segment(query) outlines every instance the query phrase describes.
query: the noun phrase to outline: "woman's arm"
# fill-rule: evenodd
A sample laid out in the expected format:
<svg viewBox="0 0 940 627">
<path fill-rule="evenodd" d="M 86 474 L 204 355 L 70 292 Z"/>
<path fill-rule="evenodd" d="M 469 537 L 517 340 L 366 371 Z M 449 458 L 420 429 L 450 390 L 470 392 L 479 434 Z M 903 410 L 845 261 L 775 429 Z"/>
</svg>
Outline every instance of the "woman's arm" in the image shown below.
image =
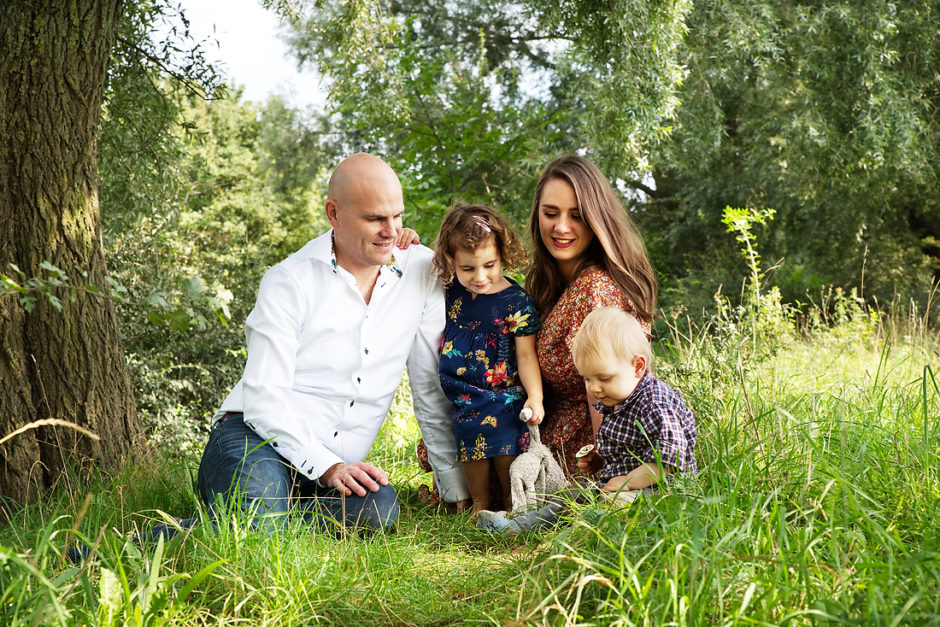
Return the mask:
<svg viewBox="0 0 940 627">
<path fill-rule="evenodd" d="M 528 420 L 529 424 L 536 425 L 540 423 L 544 416 L 542 381 L 536 351 L 536 338 L 534 334 L 525 336 L 515 336 L 515 347 L 520 379 L 528 397 L 524 407 L 532 409 L 533 416 Z"/>
</svg>

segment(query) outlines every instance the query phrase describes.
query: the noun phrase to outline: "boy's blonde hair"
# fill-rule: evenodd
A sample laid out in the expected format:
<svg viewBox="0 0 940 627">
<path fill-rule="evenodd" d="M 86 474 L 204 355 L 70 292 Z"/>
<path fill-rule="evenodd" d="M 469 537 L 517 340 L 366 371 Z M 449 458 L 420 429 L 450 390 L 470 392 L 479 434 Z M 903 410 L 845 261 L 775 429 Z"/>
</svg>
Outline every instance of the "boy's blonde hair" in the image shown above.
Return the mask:
<svg viewBox="0 0 940 627">
<path fill-rule="evenodd" d="M 571 352 L 576 367 L 604 358 L 613 353 L 615 357 L 629 361 L 640 354 L 646 358 L 647 370 L 652 370 L 653 356 L 649 340 L 636 317 L 618 308 L 610 307 L 604 307 L 593 310 L 586 316 L 572 343 Z"/>
</svg>

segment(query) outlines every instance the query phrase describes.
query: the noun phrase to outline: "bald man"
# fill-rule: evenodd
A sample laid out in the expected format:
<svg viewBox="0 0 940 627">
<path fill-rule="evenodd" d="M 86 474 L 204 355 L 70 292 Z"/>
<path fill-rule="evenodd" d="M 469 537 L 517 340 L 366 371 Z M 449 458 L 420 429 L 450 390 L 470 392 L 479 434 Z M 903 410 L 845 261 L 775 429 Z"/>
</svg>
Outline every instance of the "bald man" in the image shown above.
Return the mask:
<svg viewBox="0 0 940 627">
<path fill-rule="evenodd" d="M 213 419 L 214 426 L 200 465 L 198 480 L 201 496 L 212 509 L 220 503 L 252 510 L 257 515 L 283 520 L 290 512 L 299 512 L 313 523 L 383 529 L 393 526 L 398 516 L 398 498 L 384 470 L 366 461 L 407 365 L 417 420 L 428 448 L 436 482 L 445 501 L 458 502 L 470 497 L 457 458 L 448 402 L 440 389 L 438 374 L 438 350 L 445 320 L 443 288 L 431 273 L 431 251 L 421 245 L 397 250 L 403 210 L 402 188 L 396 174 L 382 159 L 361 152 L 345 159 L 331 176 L 325 208 L 332 229 L 269 270 L 262 279 L 254 308 L 246 320 L 247 360 L 244 373 Z"/>
</svg>

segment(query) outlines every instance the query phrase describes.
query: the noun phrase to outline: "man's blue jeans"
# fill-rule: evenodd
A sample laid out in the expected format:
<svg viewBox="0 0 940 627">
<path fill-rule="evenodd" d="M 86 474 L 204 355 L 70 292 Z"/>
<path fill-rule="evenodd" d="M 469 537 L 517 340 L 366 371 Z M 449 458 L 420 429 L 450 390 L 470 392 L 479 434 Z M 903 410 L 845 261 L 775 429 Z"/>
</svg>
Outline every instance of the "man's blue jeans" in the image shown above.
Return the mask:
<svg viewBox="0 0 940 627">
<path fill-rule="evenodd" d="M 226 508 L 236 507 L 253 515 L 255 525 L 268 530 L 286 522 L 289 516 L 299 515 L 317 528 L 336 532 L 348 527 L 367 530 L 390 530 L 400 514 L 396 491 L 390 486 L 381 486 L 377 492 L 368 492 L 363 498 L 356 495 L 346 496 L 332 488 L 322 487 L 300 474 L 253 430 L 244 424 L 243 414 L 235 413 L 216 424 L 207 443 L 198 472 L 198 485 L 201 496 L 213 516 L 225 515 Z M 161 534 L 169 538 L 179 531 L 173 525 L 159 524 L 143 535 L 142 541 L 155 540 Z M 185 529 L 193 526 L 198 520 L 190 517 L 179 522 L 179 526 Z"/>
</svg>

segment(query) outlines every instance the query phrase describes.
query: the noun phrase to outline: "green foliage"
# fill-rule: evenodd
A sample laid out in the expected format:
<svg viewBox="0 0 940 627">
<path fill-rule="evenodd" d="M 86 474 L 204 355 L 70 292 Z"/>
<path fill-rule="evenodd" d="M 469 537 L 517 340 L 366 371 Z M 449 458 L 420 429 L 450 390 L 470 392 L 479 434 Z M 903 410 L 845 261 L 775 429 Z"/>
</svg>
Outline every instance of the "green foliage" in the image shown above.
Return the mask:
<svg viewBox="0 0 940 627">
<path fill-rule="evenodd" d="M 648 149 L 667 139 L 671 131 L 671 121 L 680 103 L 676 93 L 686 74 L 680 52 L 686 33 L 686 17 L 692 8 L 690 0 L 675 0 L 652 2 L 631 0 L 574 2 L 551 0 L 523 3 L 537 17 L 541 32 L 562 42 L 559 52 L 552 59 L 557 75 L 554 94 L 568 109 L 567 114 L 575 121 L 576 147 L 582 142 L 609 177 L 631 177 L 643 167 Z"/>
<path fill-rule="evenodd" d="M 334 127 L 347 150 L 373 150 L 387 156 L 406 183 L 406 202 L 413 213 L 406 218 L 426 240 L 436 232 L 441 214 L 453 202 L 482 202 L 497 206 L 521 224 L 529 210 L 532 184 L 538 169 L 555 154 L 587 147 L 617 174 L 638 169 L 643 145 L 667 134 L 665 123 L 677 104 L 673 93 L 683 74 L 675 59 L 675 50 L 682 38 L 688 2 L 618 2 L 600 12 L 592 3 L 509 3 L 486 0 L 474 3 L 398 1 L 387 6 L 377 2 L 328 4 L 308 3 L 293 22 L 292 43 L 301 61 L 315 59 L 322 74 L 329 78 Z"/>
<path fill-rule="evenodd" d="M 119 306 L 126 351 L 144 424 L 158 441 L 168 439 L 178 450 L 195 454 L 222 395 L 237 380 L 244 363 L 243 321 L 252 305 L 260 277 L 267 268 L 298 249 L 327 226 L 322 215 L 323 151 L 314 149 L 315 134 L 301 115 L 274 99 L 262 107 L 222 99 L 208 103 L 193 96 L 180 102 L 181 123 L 172 134 L 177 160 L 172 192 L 159 200 L 164 211 L 158 213 L 143 207 L 128 207 L 115 213 L 116 226 L 106 209 L 110 273 L 127 291 L 126 299 Z M 112 194 L 112 184 L 122 188 L 127 181 L 102 177 L 104 203 L 120 201 Z"/>
<path fill-rule="evenodd" d="M 148 308 L 147 315 L 153 324 L 159 326 L 166 322 L 173 330 L 181 333 L 186 331 L 192 326 L 201 331 L 205 331 L 209 325 L 209 320 L 202 314 L 203 310 L 211 311 L 222 325 L 226 325 L 230 316 L 228 305 L 232 298 L 232 292 L 218 285 L 212 293 L 206 283 L 199 275 L 182 279 L 182 295 L 185 301 L 173 309 L 164 293 L 157 292 L 151 295 L 147 300 Z"/>
<path fill-rule="evenodd" d="M 776 228 L 763 247 L 767 257 L 782 260 L 768 280 L 780 287 L 782 302 L 794 302 L 828 284 L 855 286 L 863 296 L 888 301 L 895 292 L 920 299 L 940 274 L 938 154 L 936 7 L 931 3 L 911 0 L 865 5 L 844 1 L 817 7 L 794 2 L 496 2 L 397 2 L 300 3 L 291 37 L 300 60 L 315 63 L 330 82 L 336 137 L 341 150 L 370 149 L 391 156 L 415 202 L 409 217 L 427 241 L 443 208 L 456 199 L 494 202 L 518 220 L 529 206 L 532 182 L 540 166 L 560 152 L 580 151 L 594 160 L 631 201 L 661 279 L 663 301 L 707 308 L 717 287 L 734 282 L 741 265 L 720 228 L 720 207 L 775 207 Z"/>
<path fill-rule="evenodd" d="M 765 276 L 760 267 L 760 256 L 757 249 L 753 229 L 754 225 L 766 225 L 768 220 L 772 220 L 775 213 L 774 209 L 757 210 L 746 208 L 734 208 L 726 206 L 723 213 L 722 223 L 726 225 L 728 232 L 733 232 L 738 243 L 742 245 L 741 253 L 744 257 L 750 270 L 750 281 L 755 300 L 759 300 L 761 279 Z"/>
<path fill-rule="evenodd" d="M 718 231 L 718 208 L 726 206 L 773 206 L 777 211 L 775 231 L 764 247 L 765 254 L 782 261 L 774 276 L 785 301 L 793 301 L 828 284 L 858 287 L 866 295 L 889 301 L 895 292 L 921 299 L 940 272 L 936 245 L 940 206 L 937 190 L 940 92 L 937 87 L 936 4 L 914 1 L 867 4 L 831 2 L 819 7 L 796 2 L 763 3 L 726 1 L 697 3 L 688 18 L 689 34 L 679 56 L 689 72 L 677 95 L 681 99 L 671 140 L 650 155 L 656 185 L 651 202 L 640 208 L 640 218 L 660 273 L 667 276 L 664 299 L 688 302 L 691 291 L 699 302 L 707 299 L 718 283 L 727 283 L 737 272 Z"/>
<path fill-rule="evenodd" d="M 164 542 L 161 536 L 151 557 L 144 557 L 131 541 L 108 536 L 106 543 L 113 557 L 115 570 L 102 566 L 98 573 L 97 593 L 91 576 L 87 569 L 74 566 L 63 568 L 60 543 L 62 535 L 57 529 L 61 521 L 57 520 L 46 524 L 36 539 L 36 546 L 27 552 L 19 552 L 0 544 L 0 617 L 5 625 L 68 624 L 125 625 L 149 626 L 166 624 L 187 608 L 187 597 L 225 560 L 218 560 L 207 565 L 193 576 L 185 572 L 161 573 L 164 563 Z"/>
<path fill-rule="evenodd" d="M 748 284 L 743 293 L 742 305 L 730 316 L 732 308 L 728 300 L 719 293 L 715 294 L 716 312 L 715 318 L 719 329 L 723 327 L 733 332 L 735 323 L 748 326 L 752 354 L 757 352 L 759 347 L 765 350 L 775 350 L 785 338 L 792 333 L 794 312 L 791 307 L 782 303 L 779 289 L 775 285 L 766 291 L 761 288 L 765 274 L 760 265 L 760 256 L 757 246 L 756 235 L 752 229 L 757 225 L 765 226 L 775 215 L 774 209 L 756 210 L 748 208 L 734 208 L 726 206 L 722 221 L 730 232 L 735 233 L 735 239 L 741 246 L 740 253 L 746 262 L 749 270 Z"/>
<path fill-rule="evenodd" d="M 820 292 L 819 303 L 809 308 L 804 321 L 806 332 L 816 337 L 817 341 L 844 345 L 859 341 L 868 341 L 877 336 L 883 317 L 876 309 L 867 307 L 855 288 L 847 292 L 841 288 L 830 286 Z"/>
<path fill-rule="evenodd" d="M 25 311 L 30 312 L 34 309 L 38 298 L 45 298 L 56 310 L 61 311 L 63 307 L 61 299 L 57 294 L 67 294 L 66 298 L 70 300 L 74 299 L 74 292 L 79 288 L 69 285 L 69 278 L 64 271 L 47 261 L 42 261 L 39 266 L 46 271 L 46 277 L 26 277 L 25 273 L 15 264 L 11 263 L 10 267 L 19 278 L 19 283 L 8 275 L 0 274 L 0 296 L 17 295 Z M 97 292 L 97 288 L 87 285 L 84 289 Z"/>
<path fill-rule="evenodd" d="M 144 570 L 128 573 L 120 553 L 116 551 L 116 571 L 101 567 L 97 603 L 97 613 L 91 618 L 98 625 L 135 625 L 140 627 L 166 624 L 187 609 L 187 597 L 215 570 L 226 561 L 221 559 L 208 564 L 193 576 L 185 572 L 161 575 L 161 570 L 164 565 L 164 538 L 160 536 L 151 559 L 143 559 Z M 138 548 L 131 542 L 125 542 L 123 550 L 137 558 L 141 557 Z M 128 576 L 136 573 L 136 579 L 131 581 Z"/>
<path fill-rule="evenodd" d="M 321 133 L 316 121 L 274 99 L 258 107 L 223 98 L 228 93 L 211 67 L 204 63 L 200 42 L 192 42 L 182 9 L 163 3 L 145 2 L 128 5 L 122 25 L 122 36 L 114 52 L 100 140 L 99 166 L 104 238 L 113 285 L 121 291 L 118 304 L 125 349 L 141 415 L 149 434 L 184 454 L 196 454 L 221 395 L 236 381 L 243 364 L 243 322 L 264 269 L 296 250 L 327 226 L 321 215 L 324 164 L 331 156 L 318 144 Z"/>
<path fill-rule="evenodd" d="M 184 191 L 179 174 L 183 155 L 176 137 L 185 98 L 208 98 L 225 96 L 227 90 L 215 68 L 204 59 L 207 42 L 193 41 L 183 8 L 176 4 L 159 0 L 139 0 L 124 3 L 119 35 L 112 49 L 99 138 L 99 177 L 105 185 L 100 191 L 103 210 L 105 235 L 133 229 L 135 220 L 144 216 L 159 216 L 158 220 L 171 218 Z"/>
<path fill-rule="evenodd" d="M 0 623 L 234 622 L 384 624 L 551 622 L 662 624 L 829 622 L 932 623 L 940 617 L 940 549 L 935 531 L 940 499 L 940 398 L 935 365 L 936 337 L 923 317 L 890 319 L 867 308 L 860 294 L 884 296 L 894 284 L 912 294 L 935 273 L 937 226 L 936 10 L 929 3 L 891 2 L 861 8 L 843 1 L 811 9 L 798 3 L 508 3 L 484 2 L 315 3 L 298 9 L 295 46 L 318 62 L 331 84 L 332 119 L 315 121 L 273 99 L 261 107 L 193 95 L 172 78 L 180 45 L 138 46 L 168 9 L 154 3 L 133 3 L 115 57 L 100 145 L 104 233 L 115 284 L 89 287 L 71 272 L 47 266 L 44 276 L 2 275 L 4 293 L 68 303 L 69 290 L 94 289 L 117 298 L 127 355 L 144 421 L 171 458 L 145 458 L 114 480 L 77 478 L 40 506 L 9 511 L 0 530 Z M 243 517 L 223 517 L 216 535 L 205 525 L 181 540 L 138 550 L 121 535 L 163 519 L 162 511 L 205 516 L 191 484 L 209 415 L 244 363 L 242 325 L 262 272 L 324 228 L 320 210 L 327 163 L 360 148 L 386 154 L 405 182 L 409 216 L 428 243 L 443 209 L 457 199 L 497 204 L 518 221 L 527 213 L 536 171 L 559 151 L 583 150 L 629 195 L 641 188 L 633 208 L 661 273 L 667 301 L 712 308 L 698 323 L 676 313 L 660 323 L 657 373 L 680 389 L 698 416 L 700 473 L 625 511 L 597 503 L 574 509 L 570 526 L 509 540 L 483 534 L 465 520 L 422 509 L 413 492 L 427 478 L 413 463 L 416 432 L 405 394 L 399 395 L 371 459 L 390 470 L 404 505 L 397 533 L 369 538 L 316 533 L 299 520 L 277 535 L 254 533 Z M 95 562 L 80 569 L 63 565 L 60 552 L 72 530 L 98 547 Z M 718 285 L 734 285 L 747 275 L 739 306 L 715 292 Z M 71 494 L 94 494 L 88 516 Z M 776 215 L 731 208 L 773 206 Z M 842 277 L 847 289 L 820 287 Z M 766 270 L 760 256 L 784 262 Z"/>
<path fill-rule="evenodd" d="M 75 574 L 74 569 L 62 573 L 57 577 L 47 576 L 44 571 L 49 570 L 49 563 L 55 554 L 51 541 L 53 534 L 48 526 L 40 537 L 38 550 L 31 553 L 16 550 L 0 544 L 0 619 L 5 625 L 16 626 L 22 625 L 49 624 L 67 625 L 67 611 L 61 597 L 64 589 L 69 586 Z"/>
<path fill-rule="evenodd" d="M 784 624 L 806 622 L 888 624 L 930 624 L 940 617 L 937 587 L 940 551 L 933 521 L 940 503 L 940 423 L 933 419 L 940 410 L 940 391 L 930 364 L 937 339 L 892 346 L 883 344 L 882 330 L 855 334 L 865 316 L 855 300 L 844 298 L 840 323 L 831 319 L 805 339 L 791 338 L 785 351 L 751 360 L 745 370 L 735 361 L 716 362 L 715 356 L 735 354 L 737 343 L 713 334 L 711 327 L 673 327 L 672 339 L 660 344 L 670 357 L 660 361 L 660 374 L 676 384 L 695 411 L 698 420 L 700 477 L 679 480 L 662 495 L 642 499 L 623 512 L 594 504 L 576 508 L 572 525 L 554 538 L 553 555 L 532 578 L 526 622 L 616 624 Z"/>
<path fill-rule="evenodd" d="M 505 52 L 497 52 L 486 28 L 475 22 L 460 33 L 456 49 L 438 20 L 444 12 L 453 20 L 465 18 L 459 5 L 395 4 L 388 13 L 381 2 L 310 4 L 295 22 L 292 41 L 301 59 L 316 58 L 321 73 L 330 79 L 331 126 L 341 153 L 368 149 L 384 156 L 402 178 L 406 193 L 406 223 L 416 229 L 427 243 L 434 238 L 442 213 L 454 202 L 481 202 L 497 206 L 520 221 L 527 212 L 531 170 L 543 160 L 540 154 L 558 138 L 559 130 L 552 125 L 557 116 L 541 102 L 523 97 L 517 85 L 519 71 L 498 64 Z"/>
</svg>

